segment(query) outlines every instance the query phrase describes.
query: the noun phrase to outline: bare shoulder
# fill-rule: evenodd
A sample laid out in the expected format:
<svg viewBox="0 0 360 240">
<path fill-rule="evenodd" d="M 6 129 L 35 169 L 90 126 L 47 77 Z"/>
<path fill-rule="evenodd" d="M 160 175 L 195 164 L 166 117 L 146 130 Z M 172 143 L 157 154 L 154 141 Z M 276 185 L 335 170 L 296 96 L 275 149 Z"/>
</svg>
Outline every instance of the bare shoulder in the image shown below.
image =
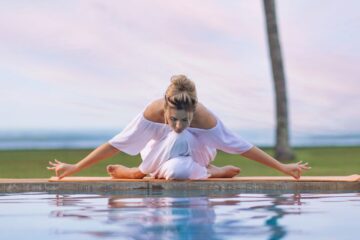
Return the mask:
<svg viewBox="0 0 360 240">
<path fill-rule="evenodd" d="M 199 102 L 197 105 L 192 122 L 191 121 L 190 127 L 204 129 L 210 129 L 215 127 L 217 123 L 216 117 L 201 103 Z M 147 120 L 160 123 L 164 123 L 164 99 L 161 98 L 153 101 L 148 105 L 144 112 L 144 116 Z"/>
<path fill-rule="evenodd" d="M 201 103 L 199 102 L 197 106 L 191 126 L 191 127 L 205 129 L 210 129 L 215 127 L 217 123 L 216 117 Z"/>
<path fill-rule="evenodd" d="M 144 112 L 144 117 L 148 120 L 155 122 L 164 123 L 164 100 L 162 99 L 159 99 L 152 101 L 147 107 Z"/>
</svg>

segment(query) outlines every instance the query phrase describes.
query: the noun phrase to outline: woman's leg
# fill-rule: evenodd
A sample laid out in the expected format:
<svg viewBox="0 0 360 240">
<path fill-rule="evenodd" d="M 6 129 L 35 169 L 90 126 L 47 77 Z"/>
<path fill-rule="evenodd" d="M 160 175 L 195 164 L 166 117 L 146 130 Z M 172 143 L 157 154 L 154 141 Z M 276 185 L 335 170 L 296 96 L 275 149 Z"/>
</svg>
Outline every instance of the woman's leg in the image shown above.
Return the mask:
<svg viewBox="0 0 360 240">
<path fill-rule="evenodd" d="M 155 178 L 163 178 L 167 180 L 191 180 L 208 179 L 208 172 L 205 167 L 201 166 L 192 159 L 191 156 L 180 156 L 170 159 L 163 164 L 162 165 L 155 174 L 154 173 Z"/>
<path fill-rule="evenodd" d="M 237 175 L 241 172 L 241 169 L 237 167 L 229 165 L 227 166 L 221 167 L 217 167 L 213 165 L 209 165 L 207 168 L 209 174 L 210 174 L 209 178 L 231 178 Z"/>
<path fill-rule="evenodd" d="M 167 180 L 182 180 L 189 179 L 189 178 L 191 171 L 191 161 L 192 161 L 191 157 L 185 157 L 178 157 L 170 159 L 163 164 L 162 165 L 156 173 L 155 177 L 158 178 L 163 178 Z"/>
<path fill-rule="evenodd" d="M 119 179 L 141 179 L 145 177 L 147 175 L 143 173 L 137 168 L 130 168 L 120 165 L 108 165 L 107 167 L 107 171 L 112 178 Z"/>
</svg>

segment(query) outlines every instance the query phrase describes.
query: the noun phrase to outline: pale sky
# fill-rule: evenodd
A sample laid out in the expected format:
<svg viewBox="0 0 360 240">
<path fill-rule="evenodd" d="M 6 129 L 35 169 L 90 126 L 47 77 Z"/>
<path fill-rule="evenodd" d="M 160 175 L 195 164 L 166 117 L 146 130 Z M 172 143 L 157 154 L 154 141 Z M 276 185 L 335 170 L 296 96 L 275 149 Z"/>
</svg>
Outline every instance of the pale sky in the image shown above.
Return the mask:
<svg viewBox="0 0 360 240">
<path fill-rule="evenodd" d="M 200 101 L 219 116 L 229 128 L 239 130 L 271 130 L 275 127 L 273 88 L 267 45 L 262 0 L 194 0 L 171 1 L 167 0 L 103 1 L 80 0 L 58 1 L 33 1 L 1 0 L 0 5 L 0 116 L 0 130 L 47 129 L 121 129 L 152 100 L 162 96 L 173 74 L 185 74 L 196 83 Z M 287 81 L 291 130 L 295 133 L 333 133 L 338 134 L 360 132 L 360 64 L 360 2 L 355 0 L 317 0 L 277 0 L 278 21 Z"/>
</svg>

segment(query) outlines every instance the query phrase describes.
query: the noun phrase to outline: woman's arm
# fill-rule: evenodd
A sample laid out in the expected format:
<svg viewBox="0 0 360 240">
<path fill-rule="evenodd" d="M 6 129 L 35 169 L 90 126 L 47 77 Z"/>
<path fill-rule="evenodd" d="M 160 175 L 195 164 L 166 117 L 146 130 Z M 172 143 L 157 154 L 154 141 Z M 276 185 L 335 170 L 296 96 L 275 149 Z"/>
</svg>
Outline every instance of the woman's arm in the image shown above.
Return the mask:
<svg viewBox="0 0 360 240">
<path fill-rule="evenodd" d="M 278 161 L 260 149 L 254 146 L 249 150 L 241 154 L 243 156 L 247 158 L 258 162 L 278 170 L 279 171 L 292 176 L 296 179 L 299 179 L 301 175 L 303 170 L 307 170 L 312 168 L 308 166 L 308 163 L 302 163 L 302 161 L 296 163 L 288 164 L 284 164 Z"/>
<path fill-rule="evenodd" d="M 55 159 L 55 163 L 50 161 L 49 163 L 52 167 L 46 167 L 50 170 L 54 170 L 56 174 L 56 176 L 60 179 L 66 176 L 68 176 L 80 171 L 85 168 L 88 167 L 93 164 L 100 161 L 111 157 L 120 152 L 118 149 L 112 146 L 108 143 L 105 143 L 98 147 L 94 150 L 82 160 L 75 164 L 71 164 L 63 163 Z"/>
<path fill-rule="evenodd" d="M 207 129 L 212 128 L 218 125 L 218 130 L 214 137 L 208 136 L 204 140 L 210 145 L 214 145 L 214 147 L 228 153 L 236 154 L 241 152 L 244 149 L 250 149 L 240 154 L 247 158 L 258 162 L 278 170 L 299 180 L 303 170 L 307 170 L 312 168 L 308 166 L 308 163 L 304 163 L 300 162 L 289 164 L 284 164 L 278 161 L 260 149 L 254 146 L 243 139 L 241 139 L 226 128 L 220 120 L 216 120 L 216 118 L 206 107 L 199 103 L 195 112 L 192 127 Z"/>
</svg>

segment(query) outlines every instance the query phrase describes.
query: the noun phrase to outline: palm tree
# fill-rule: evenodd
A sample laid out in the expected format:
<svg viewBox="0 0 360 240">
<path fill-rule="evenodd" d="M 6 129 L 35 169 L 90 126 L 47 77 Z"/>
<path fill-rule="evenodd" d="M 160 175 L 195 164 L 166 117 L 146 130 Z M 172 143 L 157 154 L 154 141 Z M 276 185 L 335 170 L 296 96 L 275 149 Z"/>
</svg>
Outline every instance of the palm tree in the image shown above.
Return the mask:
<svg viewBox="0 0 360 240">
<path fill-rule="evenodd" d="M 271 60 L 276 100 L 276 137 L 275 158 L 281 161 L 287 161 L 292 160 L 296 157 L 293 152 L 289 143 L 289 131 L 288 120 L 287 101 L 286 90 L 285 77 L 282 59 L 281 49 L 280 44 L 276 19 L 275 4 L 275 0 L 263 0 L 266 19 L 267 32 L 269 49 Z"/>
</svg>

